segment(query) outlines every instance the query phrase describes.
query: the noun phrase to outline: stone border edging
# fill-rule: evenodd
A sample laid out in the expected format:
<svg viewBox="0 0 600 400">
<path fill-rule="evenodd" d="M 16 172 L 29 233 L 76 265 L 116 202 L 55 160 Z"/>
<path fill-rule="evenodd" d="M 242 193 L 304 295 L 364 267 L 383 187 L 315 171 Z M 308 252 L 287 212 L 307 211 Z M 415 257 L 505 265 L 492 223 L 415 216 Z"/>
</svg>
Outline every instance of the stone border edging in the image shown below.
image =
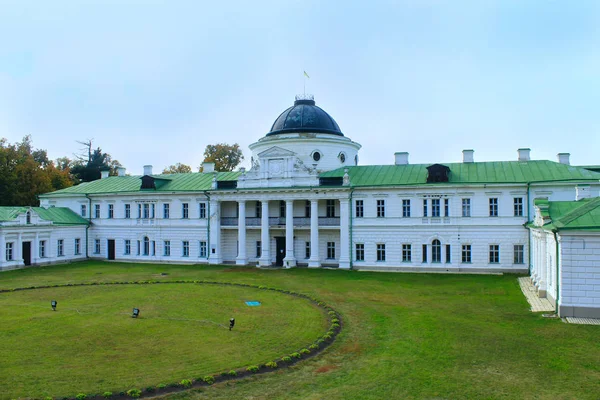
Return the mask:
<svg viewBox="0 0 600 400">
<path fill-rule="evenodd" d="M 94 400 L 144 398 L 187 390 L 204 386 L 209 386 L 217 383 L 235 380 L 254 375 L 262 374 L 289 367 L 305 359 L 311 358 L 322 352 L 334 342 L 342 328 L 342 321 L 338 312 L 325 303 L 311 296 L 293 291 L 259 285 L 239 283 L 199 280 L 177 280 L 173 281 L 118 281 L 47 285 L 43 285 L 9 289 L 0 289 L 0 293 L 39 289 L 90 286 L 164 284 L 205 284 L 227 286 L 236 286 L 240 287 L 274 291 L 308 300 L 322 309 L 326 316 L 329 324 L 329 330 L 318 339 L 306 347 L 274 360 L 243 368 L 191 379 L 182 378 L 180 382 L 167 383 L 164 387 L 153 387 L 153 391 L 148 391 L 147 388 L 140 389 L 140 395 L 135 397 L 127 395 L 127 391 L 135 388 L 126 389 L 109 397 L 105 397 L 101 394 L 85 394 L 84 400 Z M 74 397 L 57 397 L 53 399 L 70 400 L 79 400 L 83 398 L 79 395 Z M 248 367 L 258 367 L 256 371 L 249 372 Z M 188 380 L 190 384 L 183 385 L 184 380 Z M 230 371 L 235 371 L 235 375 L 230 375 Z"/>
</svg>

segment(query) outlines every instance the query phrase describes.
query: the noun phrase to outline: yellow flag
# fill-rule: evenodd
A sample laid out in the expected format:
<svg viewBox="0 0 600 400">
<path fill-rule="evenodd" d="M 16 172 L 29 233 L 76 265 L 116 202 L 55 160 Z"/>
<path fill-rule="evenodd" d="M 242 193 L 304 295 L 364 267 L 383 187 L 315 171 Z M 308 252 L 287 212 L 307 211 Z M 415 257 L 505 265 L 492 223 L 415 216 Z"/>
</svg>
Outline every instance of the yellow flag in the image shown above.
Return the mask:
<svg viewBox="0 0 600 400">
<path fill-rule="evenodd" d="M 304 71 L 304 76 L 310 79 L 310 76 L 306 73 L 308 72 Z"/>
</svg>

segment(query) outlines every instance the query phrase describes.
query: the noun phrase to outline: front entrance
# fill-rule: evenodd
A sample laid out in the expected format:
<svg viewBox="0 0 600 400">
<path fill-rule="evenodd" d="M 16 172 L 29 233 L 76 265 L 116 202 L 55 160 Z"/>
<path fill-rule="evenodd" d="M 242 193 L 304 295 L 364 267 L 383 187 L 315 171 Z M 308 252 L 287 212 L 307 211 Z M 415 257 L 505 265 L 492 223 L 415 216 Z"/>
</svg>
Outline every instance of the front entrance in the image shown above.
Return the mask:
<svg viewBox="0 0 600 400">
<path fill-rule="evenodd" d="M 283 266 L 283 261 L 285 257 L 286 238 L 284 237 L 275 237 L 276 241 L 276 260 L 275 265 L 278 266 Z"/>
<path fill-rule="evenodd" d="M 31 242 L 27 241 L 28 242 L 22 242 L 22 256 L 24 261 L 24 265 L 27 266 L 31 265 Z"/>
<path fill-rule="evenodd" d="M 108 260 L 115 260 L 115 240 L 109 239 L 108 240 Z"/>
</svg>

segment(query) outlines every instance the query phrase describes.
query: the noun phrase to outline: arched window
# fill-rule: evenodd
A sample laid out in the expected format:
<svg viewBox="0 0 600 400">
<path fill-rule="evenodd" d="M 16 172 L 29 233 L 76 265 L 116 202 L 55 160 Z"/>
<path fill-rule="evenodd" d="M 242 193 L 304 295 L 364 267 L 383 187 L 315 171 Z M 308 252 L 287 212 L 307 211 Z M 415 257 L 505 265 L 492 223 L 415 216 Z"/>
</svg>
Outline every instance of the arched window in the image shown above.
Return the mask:
<svg viewBox="0 0 600 400">
<path fill-rule="evenodd" d="M 435 238 L 432 242 L 432 262 L 435 263 L 440 263 L 441 261 L 441 244 L 439 240 Z"/>
<path fill-rule="evenodd" d="M 144 241 L 144 252 L 143 254 L 147 256 L 150 252 L 150 242 L 148 237 L 146 236 L 143 241 Z"/>
<path fill-rule="evenodd" d="M 31 224 L 31 214 L 29 210 L 26 214 L 26 224 Z"/>
</svg>

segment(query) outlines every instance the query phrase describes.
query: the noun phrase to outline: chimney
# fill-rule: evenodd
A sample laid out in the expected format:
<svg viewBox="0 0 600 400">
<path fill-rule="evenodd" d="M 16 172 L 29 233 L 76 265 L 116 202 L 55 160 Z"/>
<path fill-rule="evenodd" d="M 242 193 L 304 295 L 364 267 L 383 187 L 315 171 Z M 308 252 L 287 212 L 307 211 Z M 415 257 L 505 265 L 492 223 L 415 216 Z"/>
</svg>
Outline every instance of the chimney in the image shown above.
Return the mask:
<svg viewBox="0 0 600 400">
<path fill-rule="evenodd" d="M 557 156 L 558 162 L 562 164 L 570 165 L 570 153 L 558 153 Z"/>
<path fill-rule="evenodd" d="M 119 167 L 117 168 L 118 174 L 118 176 L 125 176 L 126 174 L 126 168 L 124 167 Z"/>
<path fill-rule="evenodd" d="M 530 161 L 530 153 L 531 149 L 529 148 L 519 148 L 518 151 L 518 161 Z"/>
<path fill-rule="evenodd" d="M 104 179 L 109 177 L 109 172 L 111 172 L 107 169 L 104 169 L 100 171 L 101 173 L 101 179 Z"/>
<path fill-rule="evenodd" d="M 578 186 L 580 185 L 576 186 L 576 201 L 583 200 L 581 199 L 591 198 L 590 187 L 591 186 Z"/>
<path fill-rule="evenodd" d="M 409 154 L 408 152 L 396 152 L 395 154 L 394 152 L 395 158 L 395 165 L 405 165 L 409 164 L 408 160 Z"/>
<path fill-rule="evenodd" d="M 474 162 L 474 158 L 473 153 L 474 155 L 474 150 L 470 149 L 465 149 L 467 150 L 463 150 L 463 163 L 472 163 Z"/>
<path fill-rule="evenodd" d="M 210 173 L 214 172 L 215 164 L 214 162 L 204 162 L 202 163 L 203 173 Z"/>
<path fill-rule="evenodd" d="M 152 175 L 152 170 L 153 166 L 151 165 L 144 165 L 144 175 Z"/>
</svg>

